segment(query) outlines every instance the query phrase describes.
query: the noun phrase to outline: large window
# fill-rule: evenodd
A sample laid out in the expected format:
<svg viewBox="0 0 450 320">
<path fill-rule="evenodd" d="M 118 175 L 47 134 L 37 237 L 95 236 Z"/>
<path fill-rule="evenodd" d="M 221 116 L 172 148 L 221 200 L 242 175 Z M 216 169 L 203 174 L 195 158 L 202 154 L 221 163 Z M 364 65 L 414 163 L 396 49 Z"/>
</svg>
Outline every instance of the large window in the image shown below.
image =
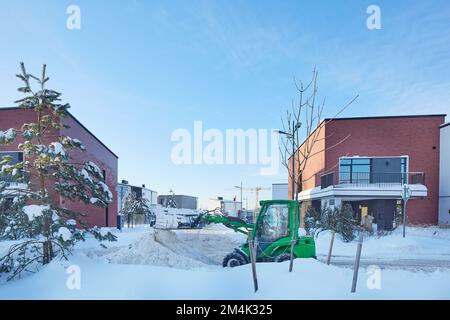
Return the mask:
<svg viewBox="0 0 450 320">
<path fill-rule="evenodd" d="M 371 158 L 342 158 L 340 161 L 340 183 L 351 183 L 357 181 L 365 182 L 370 183 L 371 162 Z"/>
<path fill-rule="evenodd" d="M 341 184 L 352 183 L 358 183 L 362 184 L 373 183 L 404 183 L 407 178 L 407 157 L 386 157 L 364 158 L 360 157 L 348 158 L 344 157 L 340 159 L 339 166 L 339 178 Z"/>
<path fill-rule="evenodd" d="M 284 237 L 289 236 L 289 208 L 287 204 L 273 204 L 269 205 L 261 218 L 262 219 L 259 223 L 256 235 L 258 241 L 265 242 L 272 242 Z"/>
</svg>

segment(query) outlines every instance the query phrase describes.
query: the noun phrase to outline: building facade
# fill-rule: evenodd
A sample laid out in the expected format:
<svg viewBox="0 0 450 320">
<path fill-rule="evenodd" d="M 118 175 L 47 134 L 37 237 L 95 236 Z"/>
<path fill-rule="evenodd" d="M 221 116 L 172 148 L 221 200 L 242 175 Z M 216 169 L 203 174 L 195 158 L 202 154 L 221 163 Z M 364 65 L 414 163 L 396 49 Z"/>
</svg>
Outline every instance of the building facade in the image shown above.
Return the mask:
<svg viewBox="0 0 450 320">
<path fill-rule="evenodd" d="M 139 186 L 134 186 L 129 184 L 126 181 L 122 180 L 122 182 L 117 184 L 118 206 L 118 213 L 120 214 L 122 210 L 125 203 L 126 199 L 131 192 L 135 193 L 138 198 L 143 198 L 147 199 L 150 205 L 157 205 L 157 192 L 153 190 L 146 188 L 145 185 Z"/>
<path fill-rule="evenodd" d="M 379 229 L 390 230 L 395 227 L 396 218 L 403 213 L 401 197 L 403 186 L 407 185 L 411 191 L 411 197 L 407 205 L 408 224 L 438 224 L 440 126 L 444 123 L 445 115 L 440 115 L 346 118 L 326 119 L 319 124 L 316 143 L 314 143 L 310 154 L 315 154 L 308 161 L 302 176 L 303 183 L 299 191 L 299 199 L 302 203 L 302 216 L 310 205 L 317 208 L 340 206 L 347 203 L 352 206 L 359 221 L 367 215 L 372 215 Z M 299 148 L 305 148 L 305 143 Z"/>
<path fill-rule="evenodd" d="M 167 201 L 172 200 L 176 203 L 176 208 L 182 209 L 186 209 L 197 210 L 198 204 L 198 198 L 193 196 L 185 195 L 178 195 L 172 194 L 174 195 L 159 195 L 157 198 L 157 203 L 163 206 L 167 206 Z"/>
<path fill-rule="evenodd" d="M 450 123 L 445 123 L 440 128 L 440 156 L 439 195 L 439 223 L 443 225 L 450 225 Z"/>
<path fill-rule="evenodd" d="M 74 163 L 84 163 L 88 161 L 94 162 L 103 172 L 104 179 L 106 184 L 109 188 L 113 195 L 113 201 L 105 208 L 101 208 L 79 202 L 74 202 L 53 193 L 53 199 L 60 207 L 79 212 L 85 213 L 84 221 L 88 226 L 111 227 L 115 227 L 117 220 L 117 196 L 116 192 L 118 168 L 118 157 L 100 140 L 76 119 L 73 115 L 69 114 L 67 118 L 60 119 L 63 125 L 60 129 L 54 129 L 53 136 L 67 135 L 72 138 L 80 140 L 85 147 L 87 151 L 74 151 L 70 153 Z M 23 109 L 12 107 L 0 108 L 0 130 L 4 131 L 10 128 L 20 129 L 24 123 L 32 123 L 37 121 L 36 111 L 29 109 Z M 14 143 L 6 146 L 0 146 L 0 156 L 7 154 L 13 155 L 13 159 L 17 161 L 22 161 L 24 155 L 18 149 L 18 145 L 23 142 L 23 138 L 19 134 Z M 52 192 L 53 188 L 50 182 L 46 188 Z M 46 143 L 50 143 L 54 141 L 46 141 Z"/>
<path fill-rule="evenodd" d="M 272 185 L 272 199 L 275 200 L 285 200 L 289 199 L 288 192 L 289 188 L 287 183 L 275 183 L 273 184 Z"/>
</svg>

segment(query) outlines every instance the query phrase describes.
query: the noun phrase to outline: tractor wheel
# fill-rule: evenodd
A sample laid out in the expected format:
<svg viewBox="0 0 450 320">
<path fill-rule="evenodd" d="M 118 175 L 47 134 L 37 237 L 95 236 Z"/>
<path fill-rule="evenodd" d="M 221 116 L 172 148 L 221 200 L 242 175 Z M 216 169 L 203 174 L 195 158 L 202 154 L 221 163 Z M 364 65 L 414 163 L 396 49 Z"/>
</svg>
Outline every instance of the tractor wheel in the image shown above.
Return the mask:
<svg viewBox="0 0 450 320">
<path fill-rule="evenodd" d="M 280 262 L 289 261 L 290 259 L 290 253 L 284 253 L 275 258 L 275 262 Z"/>
<path fill-rule="evenodd" d="M 240 255 L 241 255 L 242 258 L 244 262 L 243 264 L 247 264 L 250 263 L 250 257 L 249 257 L 242 251 L 238 249 L 235 249 L 234 253 L 235 252 Z"/>
<path fill-rule="evenodd" d="M 225 267 L 234 267 L 246 264 L 246 262 L 242 255 L 241 254 L 236 252 L 232 252 L 225 257 L 222 264 L 224 268 Z"/>
</svg>

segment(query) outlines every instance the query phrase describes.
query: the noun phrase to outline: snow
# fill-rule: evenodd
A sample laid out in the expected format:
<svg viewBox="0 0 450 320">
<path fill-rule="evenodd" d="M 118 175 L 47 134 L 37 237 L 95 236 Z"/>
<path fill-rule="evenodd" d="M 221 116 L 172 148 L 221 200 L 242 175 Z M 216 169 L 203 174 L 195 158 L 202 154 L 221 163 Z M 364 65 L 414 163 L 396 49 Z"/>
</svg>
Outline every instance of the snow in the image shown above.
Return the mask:
<svg viewBox="0 0 450 320">
<path fill-rule="evenodd" d="M 108 194 L 109 199 L 113 199 L 113 195 L 111 191 L 109 189 L 107 185 L 101 181 L 98 182 L 102 188 L 104 192 Z"/>
<path fill-rule="evenodd" d="M 92 170 L 98 175 L 101 176 L 103 176 L 103 172 L 100 169 L 94 162 L 90 161 L 87 164 L 91 169 Z"/>
<path fill-rule="evenodd" d="M 82 169 L 80 172 L 80 173 L 84 178 L 86 180 L 92 183 L 92 179 L 89 174 L 85 169 Z"/>
<path fill-rule="evenodd" d="M 398 228 L 391 233 L 380 238 L 375 235 L 365 237 L 363 245 L 363 256 L 366 257 L 386 259 L 413 258 L 443 260 L 449 260 L 450 254 L 450 229 L 435 227 L 420 228 L 414 227 L 406 227 L 406 237 L 402 238 L 402 229 Z M 334 243 L 333 250 L 333 256 L 354 257 L 355 253 L 357 240 L 349 243 L 343 242 L 339 236 L 337 236 Z M 331 237 L 331 232 L 326 231 L 319 234 L 316 240 L 316 247 L 317 255 L 327 255 Z"/>
<path fill-rule="evenodd" d="M 77 224 L 75 220 L 73 219 L 68 219 L 66 222 L 67 225 L 76 225 Z"/>
<path fill-rule="evenodd" d="M 60 142 L 54 142 L 50 144 L 52 148 L 50 149 L 50 153 L 54 154 L 55 155 L 66 156 L 67 154 L 66 150 Z"/>
<path fill-rule="evenodd" d="M 5 142 L 10 142 L 14 140 L 16 136 L 16 130 L 12 128 L 9 129 L 5 131 L 0 131 L 0 143 Z"/>
<path fill-rule="evenodd" d="M 179 222 L 188 222 L 186 216 L 200 215 L 200 212 L 196 210 L 180 208 L 167 208 L 158 204 L 153 206 L 152 207 L 152 211 L 156 216 L 156 221 L 155 228 L 162 229 L 177 229 Z"/>
<path fill-rule="evenodd" d="M 222 257 L 245 240 L 245 236 L 235 232 L 221 225 L 209 225 L 203 229 L 189 230 L 157 230 L 147 227 L 126 229 L 122 232 L 111 229 L 118 238 L 117 242 L 107 243 L 108 249 L 101 248 L 94 239 L 88 238 L 86 242 L 77 244 L 69 261 L 54 260 L 39 272 L 19 280 L 0 284 L 0 299 L 450 299 L 450 269 L 437 270 L 432 272 L 380 269 L 379 287 L 370 286 L 373 274 L 372 269 L 360 268 L 356 293 L 350 293 L 353 269 L 329 266 L 315 259 L 295 259 L 293 273 L 288 272 L 289 262 L 279 263 L 257 263 L 257 272 L 260 290 L 254 294 L 250 265 L 229 269 L 220 267 Z M 372 237 L 366 238 L 363 247 L 363 256 L 378 255 L 387 249 L 394 252 L 384 252 L 385 256 L 395 256 L 406 247 L 411 248 L 404 255 L 420 255 L 434 247 L 429 256 L 443 256 L 449 252 L 450 229 L 428 228 L 407 228 L 407 239 L 400 238 L 397 231 L 383 238 Z M 356 242 L 344 243 L 337 237 L 335 241 L 336 254 L 347 254 L 354 257 Z M 67 283 L 72 274 L 68 273 L 68 267 L 74 265 L 80 267 L 80 289 L 69 289 Z M 329 239 L 328 233 L 322 233 L 317 240 L 318 252 L 326 253 Z M 0 242 L 0 254 L 5 246 L 13 242 Z"/>
<path fill-rule="evenodd" d="M 72 236 L 72 234 L 70 230 L 68 228 L 64 227 L 60 227 L 58 231 L 58 236 L 62 237 L 63 241 L 67 241 L 71 240 Z"/>
<path fill-rule="evenodd" d="M 28 217 L 29 221 L 32 221 L 37 217 L 41 216 L 43 213 L 43 211 L 48 210 L 50 207 L 47 205 L 29 205 L 23 207 L 24 212 Z"/>
</svg>

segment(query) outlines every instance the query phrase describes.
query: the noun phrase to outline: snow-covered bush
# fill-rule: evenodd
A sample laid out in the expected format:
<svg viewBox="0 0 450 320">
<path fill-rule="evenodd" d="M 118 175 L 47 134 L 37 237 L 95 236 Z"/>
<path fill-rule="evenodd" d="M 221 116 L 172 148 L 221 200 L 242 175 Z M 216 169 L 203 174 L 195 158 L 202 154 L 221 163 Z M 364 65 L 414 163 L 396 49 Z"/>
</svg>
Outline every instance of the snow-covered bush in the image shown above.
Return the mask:
<svg viewBox="0 0 450 320">
<path fill-rule="evenodd" d="M 307 209 L 305 216 L 304 226 L 307 233 L 313 236 L 315 235 L 317 231 L 321 228 L 321 223 L 322 211 L 320 210 L 316 210 L 314 207 L 310 206 Z"/>
<path fill-rule="evenodd" d="M 354 217 L 354 213 L 352 208 L 349 204 L 345 204 L 340 207 L 335 207 L 334 209 L 326 208 L 323 210 L 322 215 L 320 226 L 322 230 L 330 230 L 334 231 L 342 236 L 342 239 L 346 242 L 352 241 L 355 237 L 355 232 L 357 227 L 357 223 Z"/>
<path fill-rule="evenodd" d="M 20 129 L 12 128 L 4 132 L 0 132 L 0 145 L 15 142 L 16 136 L 21 135 L 24 141 L 18 147 L 24 156 L 23 161 L 11 165 L 11 157 L 0 158 L 0 175 L 6 175 L 18 182 L 22 182 L 27 187 L 21 188 L 10 187 L 4 182 L 0 183 L 0 205 L 4 214 L 0 223 L 0 238 L 5 239 L 25 239 L 21 242 L 16 243 L 10 248 L 6 255 L 0 258 L 0 275 L 5 274 L 10 279 L 41 264 L 46 264 L 56 257 L 66 258 L 76 241 L 84 240 L 85 233 L 89 233 L 99 240 L 115 240 L 115 236 L 108 232 L 104 232 L 96 228 L 87 228 L 83 220 L 84 214 L 60 207 L 46 188 L 51 185 L 55 193 L 70 201 L 80 201 L 88 205 L 106 207 L 112 200 L 112 194 L 104 182 L 102 172 L 95 163 L 90 161 L 85 163 L 73 163 L 70 155 L 73 150 L 86 151 L 79 140 L 66 136 L 54 136 L 62 125 L 62 119 L 68 116 L 67 109 L 71 106 L 59 103 L 61 94 L 45 87 L 48 79 L 45 64 L 40 78 L 27 73 L 24 64 L 21 62 L 21 72 L 18 76 L 25 85 L 17 89 L 26 96 L 16 102 L 20 108 L 35 110 L 37 119 L 36 123 L 26 123 Z M 30 80 L 38 82 L 38 90 L 31 89 Z"/>
</svg>

